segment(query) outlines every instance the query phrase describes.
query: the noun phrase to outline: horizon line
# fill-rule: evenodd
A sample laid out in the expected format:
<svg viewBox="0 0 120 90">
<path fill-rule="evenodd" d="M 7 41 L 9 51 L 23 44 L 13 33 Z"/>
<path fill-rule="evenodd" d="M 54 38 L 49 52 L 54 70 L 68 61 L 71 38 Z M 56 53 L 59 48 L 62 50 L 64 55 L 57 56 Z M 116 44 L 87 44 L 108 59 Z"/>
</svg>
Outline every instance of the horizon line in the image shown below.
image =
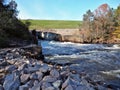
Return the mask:
<svg viewBox="0 0 120 90">
<path fill-rule="evenodd" d="M 72 20 L 68 19 L 24 19 L 18 18 L 21 20 L 46 20 L 47 22 L 47 20 L 60 21 L 83 21 L 81 20 L 76 20 L 70 19 Z"/>
</svg>

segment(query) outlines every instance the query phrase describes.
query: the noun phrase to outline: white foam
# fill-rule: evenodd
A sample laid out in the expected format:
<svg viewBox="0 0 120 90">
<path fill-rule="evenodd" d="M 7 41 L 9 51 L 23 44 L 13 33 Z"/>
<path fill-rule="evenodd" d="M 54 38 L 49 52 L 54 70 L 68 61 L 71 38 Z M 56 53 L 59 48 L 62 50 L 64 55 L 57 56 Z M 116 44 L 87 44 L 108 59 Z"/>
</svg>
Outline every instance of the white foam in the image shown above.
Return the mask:
<svg viewBox="0 0 120 90">
<path fill-rule="evenodd" d="M 71 47 L 79 49 L 86 49 L 84 50 L 91 49 L 103 49 L 105 47 L 101 44 L 82 44 L 69 42 L 60 42 L 50 41 L 49 44 L 54 46 L 65 47 L 66 46 L 67 47 Z"/>
<path fill-rule="evenodd" d="M 116 55 L 116 51 L 114 50 L 120 49 L 119 45 L 116 44 L 110 47 L 106 45 L 102 44 L 83 44 L 68 42 L 62 42 L 48 41 L 44 41 L 41 43 L 43 50 L 43 54 L 46 55 L 50 55 L 55 57 L 53 58 L 65 58 L 63 57 L 68 58 L 89 58 L 91 59 L 100 57 L 98 58 L 105 58 L 111 55 L 108 54 L 113 54 L 114 56 L 114 52 Z M 112 50 L 108 53 L 109 52 L 105 49 L 109 49 Z"/>
<path fill-rule="evenodd" d="M 55 55 L 54 58 L 80 58 L 80 55 L 73 54 L 71 55 Z"/>
<path fill-rule="evenodd" d="M 101 71 L 101 73 L 108 75 L 114 76 L 118 78 L 120 78 L 120 70 L 119 69 L 117 70 L 105 71 Z"/>
<path fill-rule="evenodd" d="M 111 47 L 107 47 L 104 49 L 120 49 L 120 45 L 119 44 L 115 44 Z"/>
<path fill-rule="evenodd" d="M 120 46 L 118 44 L 114 44 L 116 45 L 113 45 L 113 47 L 118 49 L 119 47 L 120 49 Z"/>
</svg>

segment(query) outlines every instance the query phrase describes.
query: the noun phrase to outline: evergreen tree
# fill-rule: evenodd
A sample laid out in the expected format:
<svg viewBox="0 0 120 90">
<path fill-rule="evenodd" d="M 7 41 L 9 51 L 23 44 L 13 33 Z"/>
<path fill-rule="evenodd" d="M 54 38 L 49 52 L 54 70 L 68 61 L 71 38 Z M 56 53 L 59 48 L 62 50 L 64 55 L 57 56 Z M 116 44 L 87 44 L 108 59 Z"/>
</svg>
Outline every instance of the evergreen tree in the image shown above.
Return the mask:
<svg viewBox="0 0 120 90">
<path fill-rule="evenodd" d="M 5 1 L 6 0 L 0 0 L 0 47 L 1 45 L 5 45 L 5 44 L 1 42 L 5 42 L 10 41 L 13 39 L 28 40 L 32 37 L 31 36 L 28 30 L 28 29 L 27 25 L 26 25 L 20 21 L 17 17 L 18 12 L 17 9 L 17 3 L 13 0 L 11 0 L 7 5 Z"/>
</svg>

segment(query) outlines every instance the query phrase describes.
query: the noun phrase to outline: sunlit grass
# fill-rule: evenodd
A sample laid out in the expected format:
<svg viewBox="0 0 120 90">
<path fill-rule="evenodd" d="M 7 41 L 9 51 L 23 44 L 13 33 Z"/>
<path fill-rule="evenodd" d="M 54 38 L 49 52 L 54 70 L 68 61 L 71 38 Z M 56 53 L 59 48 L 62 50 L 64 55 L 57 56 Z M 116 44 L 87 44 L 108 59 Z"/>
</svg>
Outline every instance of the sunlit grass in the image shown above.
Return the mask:
<svg viewBox="0 0 120 90">
<path fill-rule="evenodd" d="M 80 21 L 64 20 L 23 20 L 21 21 L 25 23 L 26 21 L 30 22 L 30 26 L 29 29 L 38 29 L 36 30 L 45 29 L 66 29 L 67 28 L 71 29 L 75 28 L 73 29 L 78 28 L 80 27 L 78 26 L 80 26 L 82 22 Z"/>
</svg>

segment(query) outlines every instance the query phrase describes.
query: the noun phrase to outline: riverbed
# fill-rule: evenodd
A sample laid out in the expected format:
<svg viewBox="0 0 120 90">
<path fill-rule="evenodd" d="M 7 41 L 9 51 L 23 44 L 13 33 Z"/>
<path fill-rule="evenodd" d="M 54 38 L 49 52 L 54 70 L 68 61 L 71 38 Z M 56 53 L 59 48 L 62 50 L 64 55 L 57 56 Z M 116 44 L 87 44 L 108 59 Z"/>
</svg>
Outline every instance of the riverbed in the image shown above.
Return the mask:
<svg viewBox="0 0 120 90">
<path fill-rule="evenodd" d="M 66 65 L 70 67 L 70 70 L 74 70 L 78 72 L 79 73 L 83 72 L 88 73 L 92 76 L 91 77 L 95 78 L 96 76 L 100 76 L 101 78 L 113 81 L 115 80 L 116 83 L 116 79 L 118 84 L 120 84 L 120 45 L 116 44 L 83 44 L 67 42 L 63 42 L 47 41 L 39 41 L 39 45 L 40 43 L 42 46 L 43 51 L 42 51 L 45 56 L 45 61 L 49 63 L 52 63 L 64 66 L 66 66 Z"/>
</svg>

